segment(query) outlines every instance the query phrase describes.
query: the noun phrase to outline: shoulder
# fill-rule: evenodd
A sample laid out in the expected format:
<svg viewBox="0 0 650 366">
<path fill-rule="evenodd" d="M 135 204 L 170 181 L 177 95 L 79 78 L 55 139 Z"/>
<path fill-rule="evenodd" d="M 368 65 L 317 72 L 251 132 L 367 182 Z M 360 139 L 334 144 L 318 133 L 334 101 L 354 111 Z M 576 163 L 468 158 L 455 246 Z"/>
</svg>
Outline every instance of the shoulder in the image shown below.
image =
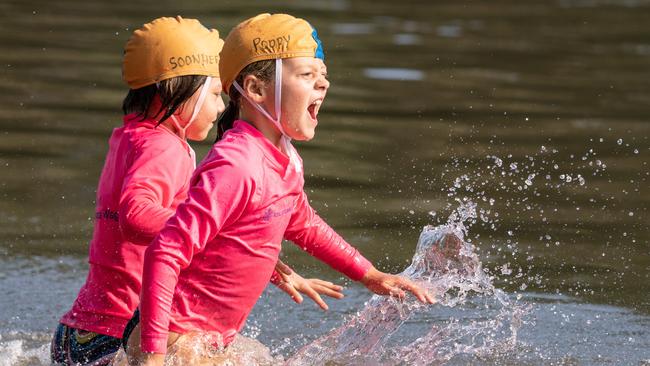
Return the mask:
<svg viewBox="0 0 650 366">
<path fill-rule="evenodd" d="M 168 156 L 174 154 L 187 154 L 187 149 L 183 141 L 163 127 L 148 123 L 131 126 L 125 130 L 125 135 L 131 145 L 137 150 L 141 152 L 154 151 Z"/>
<path fill-rule="evenodd" d="M 231 161 L 235 164 L 241 166 L 259 166 L 262 164 L 264 157 L 264 153 L 256 142 L 254 137 L 242 131 L 232 130 L 227 133 L 223 139 L 214 144 L 209 154 Z"/>
<path fill-rule="evenodd" d="M 222 181 L 246 181 L 253 182 L 263 180 L 263 155 L 245 135 L 228 134 L 221 140 L 213 145 L 209 152 L 201 162 L 197 168 L 196 174 L 205 177 L 207 175 Z"/>
</svg>

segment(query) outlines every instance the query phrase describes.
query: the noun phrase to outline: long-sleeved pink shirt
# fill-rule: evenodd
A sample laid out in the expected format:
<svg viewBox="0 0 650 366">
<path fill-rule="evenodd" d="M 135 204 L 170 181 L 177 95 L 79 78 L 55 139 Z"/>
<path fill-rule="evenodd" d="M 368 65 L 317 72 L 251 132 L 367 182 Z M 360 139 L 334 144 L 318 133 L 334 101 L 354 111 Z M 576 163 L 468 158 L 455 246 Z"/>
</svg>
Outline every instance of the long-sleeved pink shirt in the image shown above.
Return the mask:
<svg viewBox="0 0 650 366">
<path fill-rule="evenodd" d="M 371 264 L 327 225 L 310 206 L 303 191 L 304 179 L 302 174 L 289 166 L 289 159 L 274 146 L 258 131 L 244 121 L 236 121 L 233 127 L 212 149 L 195 172 L 187 198 L 146 251 L 141 300 L 141 347 L 144 352 L 166 353 L 168 330 L 183 334 L 192 330 L 219 332 L 227 345 L 243 326 L 248 315 L 267 284 L 277 261 L 283 238 L 289 239 L 308 252 L 354 280 L 362 279 Z"/>
<path fill-rule="evenodd" d="M 156 127 L 156 120 L 141 121 L 133 115 L 124 116 L 124 126 L 114 129 L 109 142 L 109 149 L 98 186 L 93 238 L 90 244 L 89 262 L 90 266 L 86 282 L 81 289 L 70 311 L 62 317 L 61 322 L 69 326 L 121 338 L 124 328 L 139 303 L 144 253 L 146 247 L 173 214 L 179 204 L 185 200 L 195 162 L 194 154 L 188 144 L 163 126 Z"/>
</svg>

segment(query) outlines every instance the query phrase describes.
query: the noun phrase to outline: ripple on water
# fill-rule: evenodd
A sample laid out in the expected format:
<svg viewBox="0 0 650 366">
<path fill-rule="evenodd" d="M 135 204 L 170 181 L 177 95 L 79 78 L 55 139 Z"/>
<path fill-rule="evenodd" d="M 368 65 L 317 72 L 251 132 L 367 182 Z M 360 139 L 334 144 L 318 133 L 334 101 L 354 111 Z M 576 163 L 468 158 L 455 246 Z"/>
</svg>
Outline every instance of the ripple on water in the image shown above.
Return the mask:
<svg viewBox="0 0 650 366">
<path fill-rule="evenodd" d="M 424 72 L 420 70 L 404 68 L 365 68 L 363 71 L 364 76 L 371 79 L 389 80 L 412 81 L 419 81 L 424 79 Z"/>
</svg>

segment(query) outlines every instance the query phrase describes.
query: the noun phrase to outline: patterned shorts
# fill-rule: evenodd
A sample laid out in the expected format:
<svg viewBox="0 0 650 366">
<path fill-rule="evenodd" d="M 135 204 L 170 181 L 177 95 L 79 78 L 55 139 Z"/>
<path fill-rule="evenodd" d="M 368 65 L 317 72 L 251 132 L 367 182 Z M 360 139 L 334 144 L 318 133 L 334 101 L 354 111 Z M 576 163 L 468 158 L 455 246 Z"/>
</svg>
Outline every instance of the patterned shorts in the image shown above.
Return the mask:
<svg viewBox="0 0 650 366">
<path fill-rule="evenodd" d="M 69 327 L 63 324 L 59 324 L 54 334 L 51 346 L 51 359 L 53 364 L 58 365 L 77 365 L 100 366 L 109 365 L 121 345 L 121 339 L 109 336 L 77 329 Z"/>
</svg>

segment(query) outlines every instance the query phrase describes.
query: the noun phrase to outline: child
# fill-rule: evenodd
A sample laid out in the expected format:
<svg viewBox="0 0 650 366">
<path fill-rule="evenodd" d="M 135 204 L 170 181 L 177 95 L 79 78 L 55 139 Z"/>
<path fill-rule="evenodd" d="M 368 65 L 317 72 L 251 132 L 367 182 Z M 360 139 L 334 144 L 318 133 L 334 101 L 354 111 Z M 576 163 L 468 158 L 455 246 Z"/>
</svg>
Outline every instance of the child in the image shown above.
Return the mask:
<svg viewBox="0 0 650 366">
<path fill-rule="evenodd" d="M 216 30 L 208 30 L 196 20 L 177 17 L 156 19 L 135 32 L 126 45 L 123 64 L 123 76 L 130 89 L 123 103 L 124 126 L 114 129 L 109 142 L 109 150 L 98 186 L 94 232 L 90 247 L 88 276 L 70 311 L 63 316 L 53 338 L 51 351 L 52 363 L 106 365 L 119 348 L 123 331 L 139 302 L 144 254 L 147 245 L 187 196 L 190 178 L 195 166 L 194 153 L 186 140 L 204 140 L 217 117 L 224 110 L 218 66 L 219 53 L 223 44 Z M 322 300 L 302 278 L 285 269 L 278 275 L 283 276 L 281 287 L 299 300 L 294 286 L 316 300 Z M 313 286 L 319 292 L 338 297 L 340 289 L 329 283 L 322 281 Z"/>
<path fill-rule="evenodd" d="M 329 87 L 321 45 L 316 32 L 306 21 L 284 14 L 262 14 L 241 23 L 227 37 L 221 54 L 220 69 L 223 85 L 231 98 L 231 103 L 219 122 L 220 138 L 193 175 L 188 197 L 146 250 L 141 301 L 141 322 L 128 337 L 128 351 L 131 361 L 162 365 L 167 348 L 183 334 L 199 331 L 218 335 L 222 345 L 228 345 L 240 330 L 271 275 L 284 238 L 291 240 L 308 252 L 354 280 L 360 281 L 374 293 L 405 296 L 404 289 L 413 292 L 421 302 L 433 302 L 433 298 L 415 284 L 403 278 L 380 272 L 327 225 L 311 208 L 303 189 L 302 163 L 289 139 L 309 140 L 314 136 L 318 111 Z"/>
</svg>

